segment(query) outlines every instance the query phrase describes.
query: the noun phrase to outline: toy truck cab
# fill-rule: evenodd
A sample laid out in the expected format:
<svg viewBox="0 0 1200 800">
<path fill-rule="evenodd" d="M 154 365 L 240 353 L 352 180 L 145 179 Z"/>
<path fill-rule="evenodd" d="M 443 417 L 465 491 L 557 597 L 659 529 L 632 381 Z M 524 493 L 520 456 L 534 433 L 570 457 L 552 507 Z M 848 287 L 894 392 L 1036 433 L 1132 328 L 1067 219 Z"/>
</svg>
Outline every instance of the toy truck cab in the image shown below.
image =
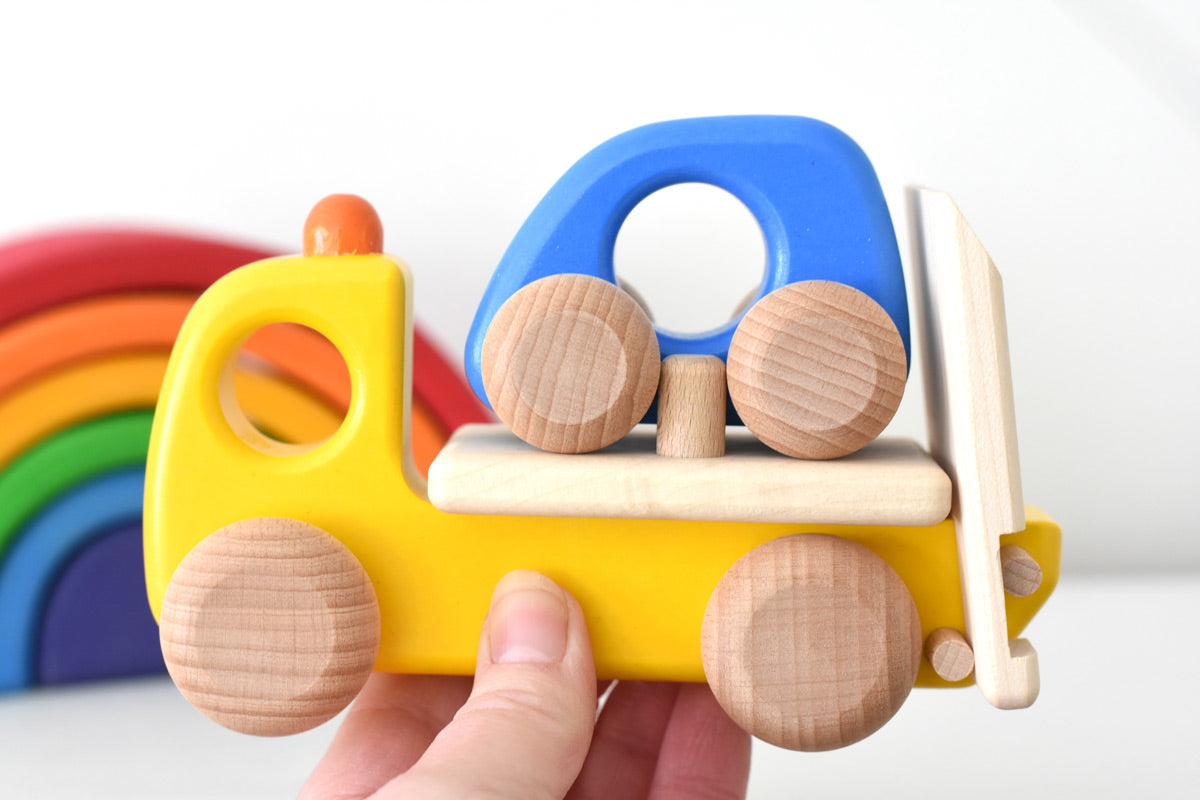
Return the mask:
<svg viewBox="0 0 1200 800">
<path fill-rule="evenodd" d="M 995 318 L 998 291 L 983 292 L 984 309 L 968 308 L 991 331 L 963 330 L 964 297 L 979 299 L 978 286 L 998 288 L 970 233 L 938 195 L 917 193 L 922 266 L 976 277 L 929 280 L 920 294 L 926 319 L 953 319 L 953 333 L 926 332 L 932 408 L 948 421 L 934 437 L 937 462 L 909 443 L 877 442 L 848 457 L 812 462 L 784 457 L 745 434 L 733 433 L 723 458 L 689 459 L 658 457 L 646 427 L 588 456 L 540 451 L 493 426 L 463 428 L 431 468 L 428 487 L 412 465 L 408 443 L 412 291 L 408 267 L 378 253 L 378 236 L 355 234 L 378 224 L 361 206 L 334 220 L 305 255 L 249 264 L 218 282 L 193 308 L 172 357 L 152 435 L 145 513 L 147 587 L 171 675 L 192 704 L 229 728 L 264 734 L 296 733 L 330 718 L 354 698 L 371 670 L 469 675 L 491 587 L 512 568 L 539 569 L 572 591 L 585 611 L 600 677 L 708 682 L 733 719 L 759 737 L 784 746 L 815 751 L 850 744 L 885 724 L 915 685 L 950 685 L 970 681 L 952 656 L 964 654 L 988 700 L 1002 706 L 1028 705 L 1036 694 L 1036 661 L 1016 636 L 1052 591 L 1058 568 L 1059 529 L 1042 513 L 998 502 L 997 455 L 977 445 L 1011 440 L 1011 429 L 972 405 L 1007 363 Z M 299 446 L 275 442 L 248 421 L 229 385 L 229 366 L 241 340 L 274 321 L 305 324 L 331 340 L 346 361 L 352 381 L 350 410 L 337 432 L 323 442 Z M 1040 569 L 1041 581 L 1005 595 L 1001 547 Z M 957 341 L 990 336 L 992 369 L 977 375 L 978 348 L 962 363 L 951 363 Z M 968 391 L 959 393 L 959 369 L 971 377 Z"/>
</svg>

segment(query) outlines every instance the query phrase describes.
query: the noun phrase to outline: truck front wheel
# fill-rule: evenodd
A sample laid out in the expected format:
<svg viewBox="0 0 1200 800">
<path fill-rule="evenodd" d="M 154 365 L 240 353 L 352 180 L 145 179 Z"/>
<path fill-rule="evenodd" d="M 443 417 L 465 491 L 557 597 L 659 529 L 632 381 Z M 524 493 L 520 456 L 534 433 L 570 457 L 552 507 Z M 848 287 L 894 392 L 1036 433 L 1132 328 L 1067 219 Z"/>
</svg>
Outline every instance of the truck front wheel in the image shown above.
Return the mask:
<svg viewBox="0 0 1200 800">
<path fill-rule="evenodd" d="M 795 750 L 816 751 L 834 749 L 861 740 L 885 724 L 903 704 L 915 682 L 921 656 L 921 628 L 915 604 L 904 582 L 883 559 L 859 544 L 835 536 L 806 534 L 772 540 L 745 555 L 727 571 L 710 599 L 702 628 L 702 656 L 706 676 L 718 701 L 735 722 L 754 735 L 772 744 Z"/>
<path fill-rule="evenodd" d="M 358 560 L 339 540 L 313 525 L 287 518 L 253 518 L 234 523 L 206 537 L 187 555 L 173 575 L 164 596 L 160 624 L 160 641 L 169 673 L 184 696 L 205 715 L 229 729 L 257 735 L 286 735 L 310 729 L 337 715 L 357 695 L 373 668 L 380 642 L 380 612 L 372 584 Z"/>
</svg>

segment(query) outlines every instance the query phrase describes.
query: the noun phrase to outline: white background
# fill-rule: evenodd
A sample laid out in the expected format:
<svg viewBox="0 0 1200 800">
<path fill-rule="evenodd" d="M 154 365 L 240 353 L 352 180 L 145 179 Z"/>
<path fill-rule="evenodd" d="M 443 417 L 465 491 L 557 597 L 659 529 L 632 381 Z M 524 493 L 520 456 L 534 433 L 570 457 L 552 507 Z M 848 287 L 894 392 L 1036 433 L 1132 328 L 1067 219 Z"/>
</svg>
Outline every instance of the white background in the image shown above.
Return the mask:
<svg viewBox="0 0 1200 800">
<path fill-rule="evenodd" d="M 885 728 L 854 746 L 827 753 L 793 753 L 755 742 L 750 782 L 750 800 L 891 798 L 907 800 L 1023 800 L 1093 798 L 1195 799 L 1200 778 L 1194 721 L 1200 708 L 1200 686 L 1194 678 L 1200 651 L 1187 613 L 1200 605 L 1200 585 L 1190 576 L 1068 576 L 1029 632 L 1039 651 L 1043 694 L 1029 710 L 1004 712 L 988 706 L 977 690 L 916 690 Z M 72 689 L 54 688 L 0 699 L 0 797 L 75 800 L 251 800 L 293 797 L 333 737 L 336 721 L 302 735 L 280 739 L 251 738 L 222 729 L 191 708 L 167 678 L 155 678 Z"/>
<path fill-rule="evenodd" d="M 1200 326 L 1193 311 L 1200 288 L 1197 182 L 1200 177 L 1200 5 L 1181 0 L 970 3 L 950 2 L 640 2 L 238 3 L 20 3 L 0 17 L 0 238 L 85 220 L 190 228 L 294 252 L 308 207 L 330 191 L 355 191 L 374 201 L 385 223 L 388 250 L 410 262 L 417 274 L 417 321 L 457 359 L 475 306 L 495 265 L 526 215 L 560 174 L 593 145 L 634 126 L 663 119 L 726 113 L 783 113 L 819 117 L 844 129 L 861 144 L 876 166 L 908 259 L 902 187 L 917 182 L 953 195 L 1005 276 L 1026 500 L 1049 509 L 1065 528 L 1067 569 L 1200 568 L 1200 506 L 1191 500 L 1200 436 L 1197 414 Z M 648 244 L 637 244 L 679 288 L 666 299 L 685 304 L 714 294 L 732 307 L 749 279 L 726 279 L 732 267 L 761 268 L 745 250 L 745 226 L 700 217 L 701 252 L 734 253 L 698 280 L 688 270 L 692 256 L 663 261 Z M 920 385 L 914 380 L 892 431 L 924 437 Z"/>
<path fill-rule="evenodd" d="M 687 116 L 741 113 L 797 114 L 822 118 L 854 136 L 875 163 L 908 261 L 902 188 L 912 182 L 947 191 L 956 199 L 1005 277 L 1025 496 L 1062 522 L 1066 576 L 1171 570 L 1189 588 L 1200 565 L 1200 506 L 1194 500 L 1200 325 L 1193 310 L 1199 290 L 1200 6 L 1187 0 L 1009 2 L 631 2 L 255 3 L 14 3 L 0 14 L 0 240 L 88 221 L 179 228 L 295 251 L 307 208 L 327 192 L 352 191 L 372 199 L 386 224 L 388 250 L 410 262 L 417 276 L 417 322 L 457 360 L 477 300 L 509 240 L 544 192 L 584 152 L 612 135 L 644 123 Z M 634 215 L 617 257 L 661 319 L 687 327 L 727 314 L 761 267 L 755 230 L 720 198 L 681 191 L 648 221 Z M 1085 696 L 1056 724 L 1054 740 L 1098 737 L 1112 745 L 1133 743 L 1131 775 L 1162 768 L 1163 717 L 1118 716 L 1120 732 L 1077 712 L 1106 702 Z M 1095 653 L 1067 658 L 1124 700 L 1145 675 L 1117 674 L 1107 650 L 1132 646 L 1060 620 L 1048 629 Z M 1164 639 L 1193 631 L 1196 594 L 1183 591 L 1147 608 Z M 892 431 L 924 438 L 920 383 L 913 381 Z M 26 728 L 17 720 L 30 699 L 0 702 L 5 737 Z M 1041 711 L 1002 716 L 1016 737 Z M 1050 706 L 1074 677 L 1060 674 L 1039 703 Z M 954 760 L 975 764 L 960 737 L 946 738 Z M 1166 686 L 1154 684 L 1151 702 L 1178 703 Z M 1163 653 L 1194 661 L 1196 651 L 1167 648 Z M 1193 689 L 1179 713 L 1199 711 Z M 947 711 L 942 725 L 974 725 Z M 1089 616 L 1091 600 L 1068 607 Z M 1128 726 L 1158 726 L 1150 737 Z"/>
</svg>

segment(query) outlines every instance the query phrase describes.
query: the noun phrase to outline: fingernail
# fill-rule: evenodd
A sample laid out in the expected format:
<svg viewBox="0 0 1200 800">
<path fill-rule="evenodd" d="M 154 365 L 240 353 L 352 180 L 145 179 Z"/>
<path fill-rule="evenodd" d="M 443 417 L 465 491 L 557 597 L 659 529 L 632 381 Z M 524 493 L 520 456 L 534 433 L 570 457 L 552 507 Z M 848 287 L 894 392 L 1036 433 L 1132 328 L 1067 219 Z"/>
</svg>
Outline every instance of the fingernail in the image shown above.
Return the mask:
<svg viewBox="0 0 1200 800">
<path fill-rule="evenodd" d="M 528 571 L 518 571 L 505 575 L 494 592 L 488 618 L 490 648 L 493 663 L 557 663 L 564 658 L 567 641 L 567 607 L 563 591 L 552 581 L 539 573 Z"/>
</svg>

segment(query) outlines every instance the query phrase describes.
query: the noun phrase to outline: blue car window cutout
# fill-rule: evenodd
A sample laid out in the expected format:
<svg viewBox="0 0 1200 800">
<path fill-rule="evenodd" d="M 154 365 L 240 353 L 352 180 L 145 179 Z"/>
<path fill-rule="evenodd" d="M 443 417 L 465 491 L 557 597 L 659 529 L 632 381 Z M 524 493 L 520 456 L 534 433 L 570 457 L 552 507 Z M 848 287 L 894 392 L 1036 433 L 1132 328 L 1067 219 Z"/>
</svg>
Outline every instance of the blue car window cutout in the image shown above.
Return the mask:
<svg viewBox="0 0 1200 800">
<path fill-rule="evenodd" d="M 634 207 L 653 192 L 678 183 L 700 182 L 726 189 L 748 207 L 763 232 L 767 261 L 763 281 L 755 300 L 786 284 L 813 279 L 838 281 L 859 289 L 879 303 L 895 322 L 911 365 L 911 348 L 905 284 L 895 234 L 879 181 L 866 155 L 850 137 L 831 125 L 810 118 L 781 116 L 736 116 L 677 120 L 640 127 L 609 140 L 582 157 L 550 190 L 526 220 L 499 263 L 479 305 L 468 336 L 465 363 L 468 381 L 479 398 L 490 407 L 481 375 L 482 344 L 488 328 L 499 307 L 519 289 L 540 278 L 563 273 L 581 273 L 614 282 L 613 253 L 619 228 Z M 742 315 L 705 334 L 682 334 L 656 329 L 662 357 L 677 354 L 706 354 L 727 358 L 730 340 Z"/>
</svg>

